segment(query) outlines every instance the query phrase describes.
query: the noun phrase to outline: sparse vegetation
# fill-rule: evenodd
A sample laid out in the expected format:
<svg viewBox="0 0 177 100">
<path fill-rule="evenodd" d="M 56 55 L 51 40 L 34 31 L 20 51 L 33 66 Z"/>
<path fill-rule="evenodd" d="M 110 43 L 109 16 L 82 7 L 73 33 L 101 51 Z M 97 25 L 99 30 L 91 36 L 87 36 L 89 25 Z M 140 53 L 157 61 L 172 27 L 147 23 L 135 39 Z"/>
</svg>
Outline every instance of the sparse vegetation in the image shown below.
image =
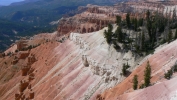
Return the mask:
<svg viewBox="0 0 177 100">
<path fill-rule="evenodd" d="M 131 67 L 130 66 L 129 64 L 128 66 L 128 62 L 127 64 L 123 64 L 122 70 L 122 74 L 125 76 L 126 76 L 128 71 L 126 70 Z"/>
<path fill-rule="evenodd" d="M 15 52 L 17 53 L 19 50 L 16 49 Z"/>
<path fill-rule="evenodd" d="M 167 74 L 166 72 L 164 76 L 166 79 L 170 79 L 173 73 L 171 69 L 167 71 Z"/>
<path fill-rule="evenodd" d="M 136 75 L 134 75 L 133 82 L 133 88 L 135 91 L 138 87 L 138 76 Z"/>
<path fill-rule="evenodd" d="M 172 77 L 173 73 L 177 72 L 177 65 L 176 64 L 164 74 L 164 76 L 166 79 L 170 79 Z"/>
<path fill-rule="evenodd" d="M 145 86 L 146 85 L 142 84 L 139 86 L 139 89 L 143 89 Z"/>
<path fill-rule="evenodd" d="M 151 82 L 150 83 L 151 75 L 151 67 L 149 63 L 149 62 L 148 60 L 144 73 L 144 83 L 139 86 L 140 89 L 146 88 L 146 87 L 150 86 Z M 136 83 L 135 81 L 134 85 Z M 134 78 L 133 80 L 135 80 Z M 135 76 L 134 77 L 135 79 Z M 138 84 L 138 83 L 137 82 L 137 84 Z"/>
<path fill-rule="evenodd" d="M 150 83 L 151 75 L 151 67 L 149 63 L 149 62 L 148 60 L 146 68 L 144 72 L 144 80 L 145 84 L 144 82 L 145 87 L 151 86 L 150 85 L 151 81 Z"/>
<path fill-rule="evenodd" d="M 7 55 L 7 56 L 11 56 L 12 52 L 8 52 Z"/>
<path fill-rule="evenodd" d="M 112 40 L 113 31 L 112 33 L 113 26 L 110 24 L 108 26 L 108 31 L 106 30 L 104 31 L 104 35 L 108 44 L 111 44 Z"/>
</svg>

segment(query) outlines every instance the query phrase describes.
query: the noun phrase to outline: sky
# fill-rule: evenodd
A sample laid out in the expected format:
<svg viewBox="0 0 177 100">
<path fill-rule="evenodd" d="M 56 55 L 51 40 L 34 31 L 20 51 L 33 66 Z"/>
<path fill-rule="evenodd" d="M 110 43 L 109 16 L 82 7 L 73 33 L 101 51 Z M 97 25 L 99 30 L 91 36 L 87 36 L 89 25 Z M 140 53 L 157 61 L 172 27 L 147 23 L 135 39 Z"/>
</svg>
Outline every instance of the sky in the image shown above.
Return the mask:
<svg viewBox="0 0 177 100">
<path fill-rule="evenodd" d="M 8 5 L 14 2 L 25 1 L 23 0 L 0 0 L 0 5 Z"/>
</svg>

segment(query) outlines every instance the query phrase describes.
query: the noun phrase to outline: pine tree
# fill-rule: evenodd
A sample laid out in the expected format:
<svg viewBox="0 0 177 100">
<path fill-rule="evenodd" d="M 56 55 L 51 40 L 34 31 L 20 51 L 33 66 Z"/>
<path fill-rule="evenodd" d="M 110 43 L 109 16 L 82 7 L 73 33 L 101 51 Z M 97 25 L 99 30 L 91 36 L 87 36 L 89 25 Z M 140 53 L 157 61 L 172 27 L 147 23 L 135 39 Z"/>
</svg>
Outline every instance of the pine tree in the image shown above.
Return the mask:
<svg viewBox="0 0 177 100">
<path fill-rule="evenodd" d="M 116 37 L 118 42 L 122 43 L 124 39 L 124 34 L 123 34 L 121 26 L 117 27 L 116 33 L 115 31 Z"/>
<path fill-rule="evenodd" d="M 121 16 L 116 16 L 116 24 L 119 25 L 121 24 Z"/>
<path fill-rule="evenodd" d="M 141 41 L 141 49 L 142 51 L 145 47 L 145 35 L 143 31 Z"/>
<path fill-rule="evenodd" d="M 168 35 L 168 42 L 169 44 L 172 39 L 172 32 L 171 29 Z"/>
<path fill-rule="evenodd" d="M 104 33 L 104 35 L 108 44 L 110 44 L 112 40 L 113 31 L 112 33 L 112 31 L 113 27 L 110 23 L 108 26 L 108 31 L 105 30 Z"/>
<path fill-rule="evenodd" d="M 138 21 L 138 26 L 143 26 L 143 18 L 140 18 Z"/>
<path fill-rule="evenodd" d="M 138 25 L 137 18 L 135 18 L 134 23 L 134 30 L 137 31 Z"/>
<path fill-rule="evenodd" d="M 149 62 L 148 60 L 147 64 L 144 74 L 144 80 L 145 84 L 144 82 L 145 87 L 148 87 L 150 85 L 151 73 L 151 67 L 149 63 Z"/>
<path fill-rule="evenodd" d="M 126 16 L 127 27 L 130 28 L 131 25 L 130 20 L 130 14 L 128 12 Z"/>
<path fill-rule="evenodd" d="M 133 82 L 133 89 L 136 90 L 138 86 L 138 76 L 136 75 L 134 75 Z"/>
<path fill-rule="evenodd" d="M 124 62 L 122 69 L 122 74 L 125 76 L 127 73 L 127 69 L 131 67 L 130 66 L 128 63 L 128 61 L 126 65 Z"/>
<path fill-rule="evenodd" d="M 122 74 L 125 76 L 127 73 L 127 69 L 125 64 L 123 64 L 122 70 Z"/>
<path fill-rule="evenodd" d="M 174 39 L 177 39 L 177 28 L 176 30 Z"/>
<path fill-rule="evenodd" d="M 150 20 L 150 12 L 149 9 L 146 13 L 146 20 Z"/>
<path fill-rule="evenodd" d="M 153 42 L 152 29 L 152 22 L 150 18 L 150 12 L 149 9 L 146 13 L 146 15 L 147 27 L 146 25 L 148 32 L 148 34 L 150 38 L 150 42 L 152 43 Z"/>
</svg>

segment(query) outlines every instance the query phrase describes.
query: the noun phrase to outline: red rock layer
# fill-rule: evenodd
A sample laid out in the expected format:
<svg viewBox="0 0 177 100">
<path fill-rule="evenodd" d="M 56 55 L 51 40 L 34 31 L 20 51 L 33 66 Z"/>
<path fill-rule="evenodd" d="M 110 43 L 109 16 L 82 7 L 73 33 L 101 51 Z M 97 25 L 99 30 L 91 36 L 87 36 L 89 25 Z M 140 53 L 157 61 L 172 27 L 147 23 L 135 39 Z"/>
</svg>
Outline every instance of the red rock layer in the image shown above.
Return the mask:
<svg viewBox="0 0 177 100">
<path fill-rule="evenodd" d="M 37 100 L 66 100 L 66 98 L 74 99 L 76 100 L 80 98 L 84 99 L 85 98 L 84 94 L 88 91 L 89 87 L 95 84 L 94 86 L 100 85 L 98 83 L 101 81 L 100 78 L 95 75 L 93 75 L 89 68 L 84 67 L 82 61 L 81 57 L 80 52 L 77 46 L 74 45 L 72 41 L 67 40 L 67 41 L 63 43 L 55 42 L 49 42 L 41 45 L 30 51 L 30 54 L 34 54 L 37 60 L 37 61 L 32 64 L 31 66 L 34 70 L 34 79 L 30 81 L 30 86 L 31 88 L 34 92 L 34 99 Z M 0 99 L 3 100 L 11 100 L 15 98 L 15 94 L 19 93 L 19 84 L 21 80 L 28 80 L 28 77 L 24 76 L 21 76 L 21 72 L 20 71 L 16 73 L 15 73 L 14 77 L 10 80 L 8 82 L 2 83 L 0 85 Z M 24 93 L 25 97 L 28 97 L 29 93 L 29 89 L 25 89 L 23 93 Z M 17 64 L 17 65 L 23 61 L 25 60 L 20 60 Z M 7 72 L 5 68 L 3 72 Z M 24 59 L 27 61 L 28 59 L 29 58 Z M 87 97 L 90 98 L 90 96 Z M 18 65 L 21 66 L 23 65 Z"/>
</svg>

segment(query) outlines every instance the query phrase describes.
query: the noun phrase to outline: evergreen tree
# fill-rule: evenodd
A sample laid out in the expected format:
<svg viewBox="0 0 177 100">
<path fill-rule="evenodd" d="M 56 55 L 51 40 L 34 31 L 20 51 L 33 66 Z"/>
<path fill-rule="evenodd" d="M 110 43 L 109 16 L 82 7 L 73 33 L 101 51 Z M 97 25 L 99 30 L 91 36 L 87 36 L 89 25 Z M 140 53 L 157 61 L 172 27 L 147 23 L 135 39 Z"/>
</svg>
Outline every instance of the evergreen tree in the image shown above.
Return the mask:
<svg viewBox="0 0 177 100">
<path fill-rule="evenodd" d="M 142 51 L 145 47 L 145 35 L 146 34 L 142 33 L 141 42 L 141 49 Z"/>
<path fill-rule="evenodd" d="M 122 70 L 122 74 L 125 76 L 127 73 L 127 69 L 131 67 L 130 66 L 127 62 L 127 64 L 123 64 Z"/>
<path fill-rule="evenodd" d="M 138 76 L 136 75 L 134 75 L 133 82 L 133 89 L 136 90 L 138 86 Z"/>
<path fill-rule="evenodd" d="M 125 76 L 127 73 L 127 69 L 125 64 L 123 64 L 122 70 L 122 74 Z"/>
<path fill-rule="evenodd" d="M 177 28 L 176 30 L 174 39 L 177 39 Z"/>
<path fill-rule="evenodd" d="M 137 18 L 135 18 L 134 21 L 134 30 L 137 31 L 138 25 Z"/>
<path fill-rule="evenodd" d="M 168 35 L 168 42 L 169 44 L 172 39 L 172 32 L 171 29 Z"/>
<path fill-rule="evenodd" d="M 146 13 L 146 20 L 150 20 L 150 12 L 149 9 Z"/>
<path fill-rule="evenodd" d="M 171 68 L 170 70 L 168 70 L 167 74 L 166 72 L 164 76 L 166 79 L 170 79 L 173 73 Z"/>
<path fill-rule="evenodd" d="M 112 31 L 113 27 L 110 23 L 108 26 L 108 31 L 105 30 L 104 33 L 104 35 L 108 44 L 110 44 L 112 40 L 113 31 L 112 33 Z"/>
<path fill-rule="evenodd" d="M 149 9 L 146 13 L 146 17 L 147 25 L 148 34 L 150 39 L 150 43 L 154 42 L 153 41 L 152 30 L 152 22 L 150 16 L 150 12 Z"/>
<path fill-rule="evenodd" d="M 148 33 L 150 40 L 151 43 L 152 41 L 152 24 L 150 20 L 147 20 L 147 27 Z"/>
<path fill-rule="evenodd" d="M 121 26 L 117 27 L 116 33 L 115 31 L 116 37 L 118 42 L 122 43 L 124 39 L 124 34 L 123 34 Z"/>
<path fill-rule="evenodd" d="M 130 15 L 131 14 L 127 13 L 126 18 L 127 27 L 130 28 L 131 24 L 130 19 Z"/>
<path fill-rule="evenodd" d="M 144 80 L 145 84 L 144 82 L 145 87 L 148 87 L 150 85 L 151 73 L 151 67 L 149 63 L 149 62 L 148 60 L 147 64 L 144 74 Z"/>
<path fill-rule="evenodd" d="M 116 24 L 119 25 L 121 24 L 121 16 L 116 16 Z"/>
<path fill-rule="evenodd" d="M 108 24 L 108 32 L 111 33 L 113 28 L 114 27 L 110 24 Z"/>
<path fill-rule="evenodd" d="M 139 18 L 141 19 L 137 20 L 138 24 L 138 26 L 143 26 L 143 18 Z"/>
</svg>

